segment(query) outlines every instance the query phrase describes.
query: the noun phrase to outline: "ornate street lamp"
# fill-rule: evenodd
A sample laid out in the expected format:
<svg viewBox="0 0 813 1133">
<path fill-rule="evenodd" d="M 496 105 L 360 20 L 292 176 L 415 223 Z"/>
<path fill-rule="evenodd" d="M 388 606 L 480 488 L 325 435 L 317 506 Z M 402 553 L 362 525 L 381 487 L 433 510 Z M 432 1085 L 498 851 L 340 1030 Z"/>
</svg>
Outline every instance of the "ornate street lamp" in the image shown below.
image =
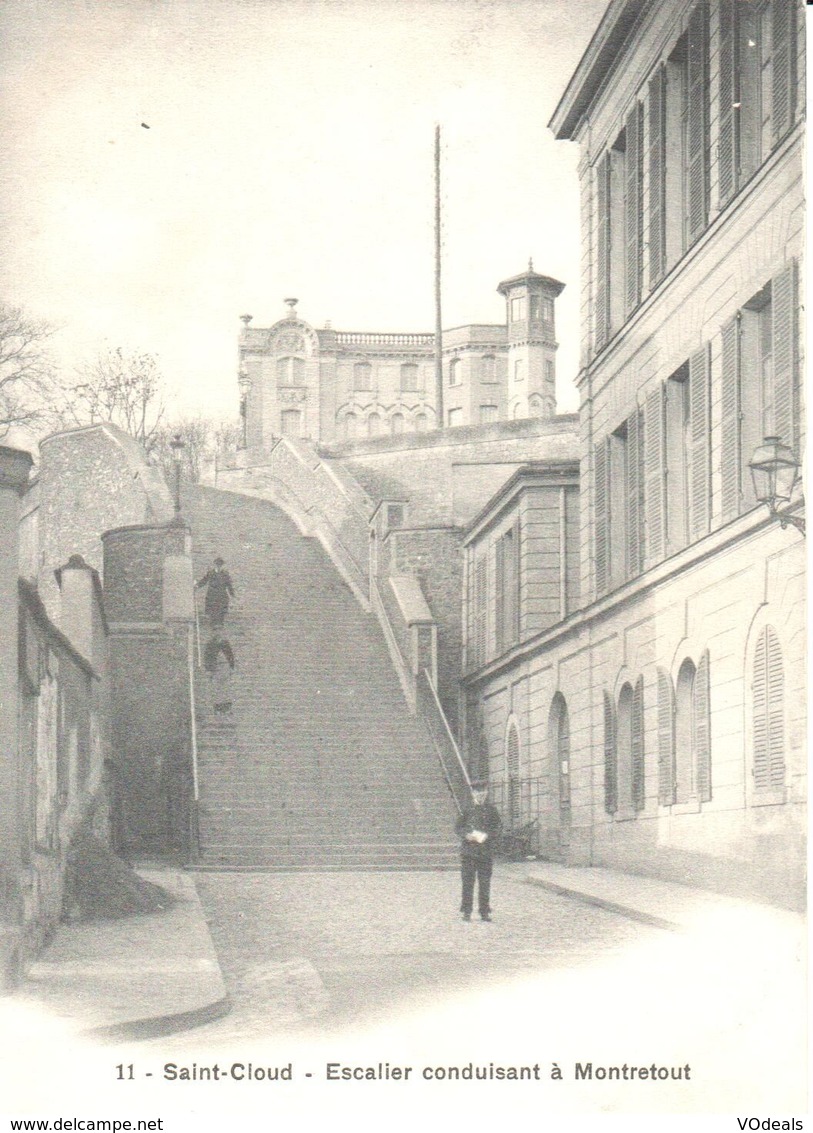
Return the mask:
<svg viewBox="0 0 813 1133">
<path fill-rule="evenodd" d="M 181 514 L 181 470 L 185 445 L 180 434 L 176 434 L 170 442 L 170 447 L 172 451 L 172 457 L 175 473 L 175 495 L 174 506 L 175 512 L 174 523 L 182 523 Z"/>
<path fill-rule="evenodd" d="M 242 445 L 243 449 L 247 449 L 247 418 L 248 398 L 252 385 L 252 380 L 246 371 L 241 369 L 238 376 L 238 384 L 240 392 L 240 413 L 242 420 Z"/>
<path fill-rule="evenodd" d="M 778 436 L 768 436 L 756 449 L 749 464 L 756 498 L 759 502 L 765 503 L 772 515 L 778 519 L 783 529 L 789 525 L 795 528 L 805 535 L 805 519 L 780 511 L 779 507 L 790 503 L 794 488 L 799 478 L 799 463 L 792 449 L 782 443 Z"/>
</svg>

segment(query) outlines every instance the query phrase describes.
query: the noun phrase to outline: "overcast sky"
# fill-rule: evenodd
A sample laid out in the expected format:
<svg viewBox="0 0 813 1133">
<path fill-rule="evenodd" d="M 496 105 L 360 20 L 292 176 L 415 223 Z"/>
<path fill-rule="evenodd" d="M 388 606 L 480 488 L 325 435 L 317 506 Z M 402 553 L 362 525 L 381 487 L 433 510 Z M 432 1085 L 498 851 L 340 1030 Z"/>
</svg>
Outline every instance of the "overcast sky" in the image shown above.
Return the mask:
<svg viewBox="0 0 813 1133">
<path fill-rule="evenodd" d="M 318 328 L 328 319 L 341 330 L 433 330 L 433 159 L 434 124 L 443 127 L 444 325 L 503 321 L 504 309 L 495 285 L 528 264 L 567 283 L 558 305 L 560 411 L 576 408 L 579 230 L 575 144 L 554 141 L 546 124 L 605 8 L 605 0 L 178 0 L 117 2 L 88 0 L 5 0 L 0 9 L 0 93 L 5 140 L 0 178 L 0 296 L 59 326 L 53 345 L 65 367 L 109 344 L 157 353 L 180 411 L 230 413 L 236 409 L 236 338 L 241 313 L 252 313 L 255 325 L 268 325 L 284 314 L 283 297 L 298 296 L 300 314 Z"/>
</svg>

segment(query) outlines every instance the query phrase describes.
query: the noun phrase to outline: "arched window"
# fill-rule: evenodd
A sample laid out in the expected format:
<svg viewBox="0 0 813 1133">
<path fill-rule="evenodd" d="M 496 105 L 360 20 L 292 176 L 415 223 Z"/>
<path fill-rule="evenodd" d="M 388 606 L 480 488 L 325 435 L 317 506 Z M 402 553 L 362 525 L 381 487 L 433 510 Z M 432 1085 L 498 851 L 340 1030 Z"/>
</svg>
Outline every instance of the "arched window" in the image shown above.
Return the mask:
<svg viewBox="0 0 813 1133">
<path fill-rule="evenodd" d="M 394 413 L 390 419 L 391 435 L 398 435 L 404 432 L 404 416 L 400 413 Z"/>
<path fill-rule="evenodd" d="M 356 414 L 352 413 L 348 413 L 344 419 L 344 435 L 345 439 L 350 440 L 354 439 L 357 435 L 358 421 Z"/>
<path fill-rule="evenodd" d="M 281 411 L 281 429 L 282 435 L 293 436 L 301 436 L 301 411 L 294 409 Z"/>
<path fill-rule="evenodd" d="M 402 391 L 416 391 L 418 388 L 418 368 L 417 364 L 411 363 L 403 363 L 400 369 L 400 387 Z"/>
<path fill-rule="evenodd" d="M 498 405 L 486 404 L 480 406 L 480 424 L 490 423 L 496 421 L 498 417 Z"/>
<path fill-rule="evenodd" d="M 427 415 L 424 413 L 418 413 L 414 419 L 415 432 L 422 432 L 427 431 L 428 423 Z"/>
<path fill-rule="evenodd" d="M 709 701 L 709 652 L 705 652 L 697 669 L 690 659 L 685 659 L 679 670 L 675 690 L 675 725 L 674 740 L 675 762 L 675 780 L 674 801 L 680 803 L 695 798 L 702 802 L 711 800 L 710 706 Z"/>
<path fill-rule="evenodd" d="M 372 389 L 372 367 L 370 363 L 366 362 L 358 362 L 354 364 L 354 389 L 359 390 L 368 390 Z"/>
<path fill-rule="evenodd" d="M 450 361 L 449 368 L 449 385 L 457 385 L 461 383 L 461 362 L 460 358 L 456 357 Z"/>
<path fill-rule="evenodd" d="M 552 701 L 549 719 L 549 740 L 555 781 L 558 777 L 559 808 L 563 817 L 569 817 L 571 800 L 570 781 L 570 740 L 568 711 L 565 699 L 561 693 L 557 692 Z"/>
<path fill-rule="evenodd" d="M 544 408 L 543 401 L 540 395 L 533 395 L 529 400 L 529 407 L 528 412 L 530 417 L 540 417 L 544 416 Z"/>
<path fill-rule="evenodd" d="M 507 830 L 514 830 L 520 823 L 520 764 L 519 735 L 515 723 L 510 724 L 506 737 L 505 763 L 506 767 L 505 775 L 506 781 L 506 806 L 507 812 L 505 816 Z"/>
<path fill-rule="evenodd" d="M 294 357 L 284 357 L 278 359 L 276 363 L 277 382 L 281 385 L 300 385 L 304 383 L 305 375 L 305 364 L 303 359 Z"/>
<path fill-rule="evenodd" d="M 753 675 L 753 769 L 754 787 L 756 791 L 784 787 L 786 777 L 784 731 L 784 675 L 780 642 L 773 627 L 767 624 L 760 635 L 755 652 Z"/>
<path fill-rule="evenodd" d="M 521 419 L 524 415 L 522 402 L 519 401 L 514 404 L 513 410 L 513 419 Z"/>
<path fill-rule="evenodd" d="M 372 437 L 380 435 L 382 431 L 382 423 L 381 416 L 377 413 L 373 412 L 368 416 L 367 425 L 368 435 Z"/>
</svg>

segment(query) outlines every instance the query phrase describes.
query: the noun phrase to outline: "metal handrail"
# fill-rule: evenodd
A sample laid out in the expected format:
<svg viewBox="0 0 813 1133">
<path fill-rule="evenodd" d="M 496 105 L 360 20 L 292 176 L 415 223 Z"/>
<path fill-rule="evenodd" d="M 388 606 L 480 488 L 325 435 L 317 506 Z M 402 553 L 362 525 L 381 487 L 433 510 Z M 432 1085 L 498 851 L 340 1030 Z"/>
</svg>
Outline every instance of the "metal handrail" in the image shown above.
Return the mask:
<svg viewBox="0 0 813 1133">
<path fill-rule="evenodd" d="M 421 674 L 431 693 L 431 702 L 435 716 L 439 717 L 445 740 L 450 744 L 457 763 L 458 779 L 462 779 L 464 790 L 471 790 L 471 783 L 468 773 L 442 707 L 430 673 L 427 668 L 422 668 Z M 443 754 L 441 742 L 436 736 L 426 711 L 421 711 L 421 715 L 425 722 L 447 783 L 455 803 L 458 813 L 462 813 L 464 808 L 461 802 L 460 789 L 456 789 L 453 780 L 452 767 L 448 766 L 448 758 Z"/>
</svg>

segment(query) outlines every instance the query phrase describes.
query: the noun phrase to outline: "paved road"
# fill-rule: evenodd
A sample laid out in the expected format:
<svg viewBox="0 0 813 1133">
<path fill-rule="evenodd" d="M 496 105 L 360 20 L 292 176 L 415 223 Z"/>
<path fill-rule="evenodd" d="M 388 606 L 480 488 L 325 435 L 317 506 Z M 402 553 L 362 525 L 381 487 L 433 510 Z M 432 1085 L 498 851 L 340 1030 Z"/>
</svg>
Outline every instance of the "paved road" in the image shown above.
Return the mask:
<svg viewBox="0 0 813 1133">
<path fill-rule="evenodd" d="M 619 951 L 658 932 L 625 918 L 528 886 L 511 867 L 498 868 L 493 890 L 494 922 L 462 922 L 458 913 L 459 881 L 457 872 L 242 874 L 199 874 L 196 881 L 235 1010 L 221 1028 L 268 1031 L 269 1025 L 288 1026 L 312 1019 L 322 1030 L 380 1020 L 406 1007 L 437 1001 L 439 994 L 490 987 L 509 978 L 546 969 L 566 969 Z"/>
<path fill-rule="evenodd" d="M 399 1105 L 434 1108 L 439 1085 L 422 1081 L 423 1067 L 539 1065 L 541 1078 L 532 1088 L 459 1095 L 476 1112 L 479 1097 L 499 1115 L 507 1102 L 523 1111 L 600 1112 L 791 1112 L 804 1107 L 806 1017 L 803 988 L 804 927 L 801 918 L 753 905 L 720 905 L 682 932 L 668 931 L 526 884 L 524 867 L 500 865 L 495 873 L 493 924 L 460 921 L 457 873 L 197 874 L 196 879 L 234 1009 L 217 1023 L 141 1047 L 167 1060 L 255 1059 L 276 1064 L 292 1061 L 298 1081 L 286 1095 L 293 1115 L 302 1104 L 331 1112 L 335 1105 L 369 1104 L 378 1093 L 347 1091 L 326 1079 L 326 1065 L 336 1060 L 370 1066 L 386 1060 L 414 1066 L 422 1087 L 399 1096 Z M 691 1067 L 691 1078 L 627 1082 L 580 1078 L 576 1065 Z M 389 1113 L 394 1099 L 386 1090 L 379 1099 Z M 561 1083 L 550 1076 L 554 1063 L 564 1071 Z M 236 1092 L 249 1108 L 251 1092 Z"/>
</svg>

